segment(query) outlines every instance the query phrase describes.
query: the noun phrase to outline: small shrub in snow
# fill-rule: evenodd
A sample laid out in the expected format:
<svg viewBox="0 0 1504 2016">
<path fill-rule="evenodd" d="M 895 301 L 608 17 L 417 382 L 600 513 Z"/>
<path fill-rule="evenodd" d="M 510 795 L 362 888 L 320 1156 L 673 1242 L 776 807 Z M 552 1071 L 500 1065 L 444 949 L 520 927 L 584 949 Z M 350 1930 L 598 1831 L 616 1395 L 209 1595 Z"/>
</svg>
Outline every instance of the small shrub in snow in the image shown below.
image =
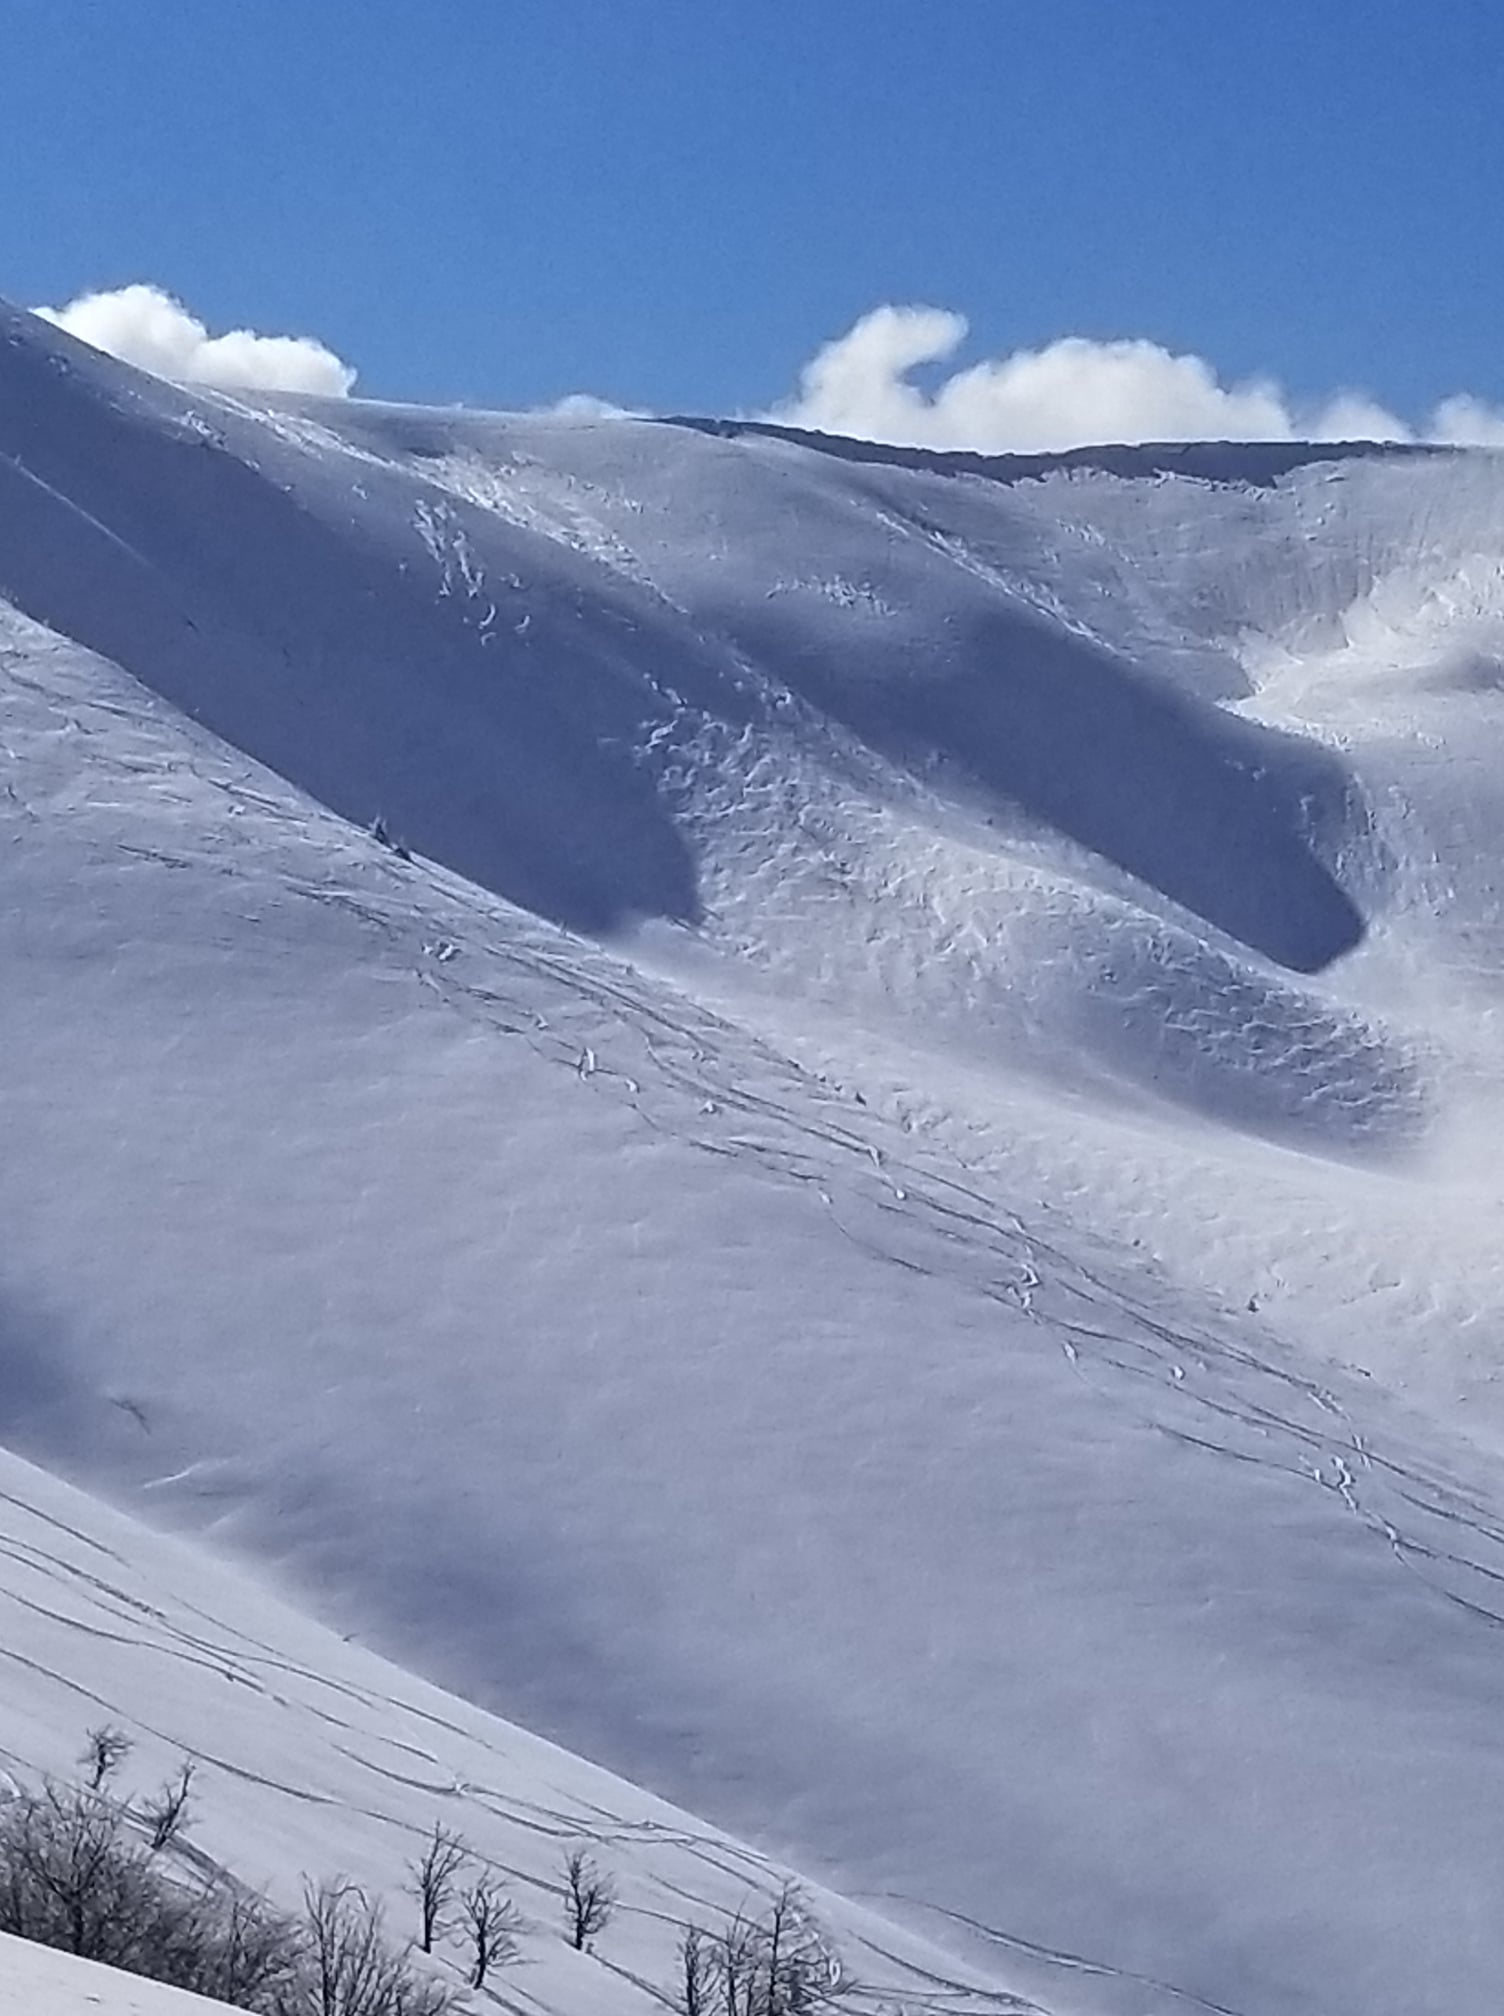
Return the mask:
<svg viewBox="0 0 1504 2016">
<path fill-rule="evenodd" d="M 156 1798 L 142 1810 L 148 1830 L 150 1849 L 159 1853 L 174 1841 L 186 1820 L 195 1768 L 191 1760 L 185 1759 L 176 1777 L 163 1786 Z"/>
<path fill-rule="evenodd" d="M 112 1725 L 104 1725 L 89 1730 L 84 1750 L 79 1759 L 88 1789 L 94 1792 L 100 1791 L 108 1778 L 114 1775 L 133 1748 L 132 1740 L 124 1731 Z"/>
</svg>

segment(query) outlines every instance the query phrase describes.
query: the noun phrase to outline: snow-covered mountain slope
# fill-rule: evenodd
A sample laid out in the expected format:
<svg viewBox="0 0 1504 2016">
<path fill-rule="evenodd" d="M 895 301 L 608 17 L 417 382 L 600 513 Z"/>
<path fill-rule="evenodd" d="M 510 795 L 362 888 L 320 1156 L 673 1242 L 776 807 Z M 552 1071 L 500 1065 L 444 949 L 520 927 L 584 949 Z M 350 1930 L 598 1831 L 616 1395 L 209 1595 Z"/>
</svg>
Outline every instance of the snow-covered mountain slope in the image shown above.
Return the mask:
<svg viewBox="0 0 1504 2016">
<path fill-rule="evenodd" d="M 0 1934 L 0 1993 L 7 2007 L 30 2016 L 223 2016 L 224 2006 Z"/>
<path fill-rule="evenodd" d="M 436 1822 L 462 1837 L 510 1891 L 524 1917 L 519 1960 L 497 1983 L 503 2001 L 539 2012 L 660 2010 L 681 1926 L 692 1919 L 712 1930 L 734 1911 L 760 1911 L 783 1879 L 768 1859 L 646 1793 L 401 1671 L 287 1607 L 258 1580 L 147 1529 L 9 1454 L 0 1454 L 1 1766 L 23 1782 L 39 1771 L 74 1774 L 83 1730 L 112 1723 L 135 1742 L 117 1784 L 127 1801 L 150 1794 L 188 1754 L 198 1762 L 185 1836 L 190 1866 L 225 1869 L 294 1910 L 303 1877 L 343 1876 L 389 1901 L 388 1928 L 396 1941 L 416 1931 L 409 1867 Z M 999 2006 L 997 1968 L 970 1969 L 875 1915 L 824 1893 L 808 1898 L 839 1968 L 842 1996 L 860 2010 L 894 2005 L 985 2010 Z M 576 1953 L 564 1938 L 562 1862 L 569 1849 L 584 1843 L 619 1886 L 617 1913 L 593 1953 Z M 6 1969 L 31 1952 L 0 1941 L 0 2009 L 33 2012 Z M 437 1962 L 457 1986 L 466 1951 L 451 1933 Z"/>
<path fill-rule="evenodd" d="M 1503 1961 L 1504 1767 L 1497 1646 L 1504 1483 L 1498 1463 L 1496 676 L 1504 657 L 1504 464 L 1487 455 L 1216 454 L 1214 469 L 1127 450 L 1044 472 L 854 454 L 756 431 L 267 403 L 172 391 L 14 316 L 0 337 L 0 850 L 4 1439 L 35 1461 L 216 1549 L 258 1559 L 327 1622 L 775 1852 L 948 1950 L 944 1969 L 1058 2009 L 1383 2016 L 1487 2007 Z M 77 1742 L 55 1698 L 14 1751 Z M 334 1831 L 335 1861 L 391 1854 L 367 1831 Z M 97 1646 L 51 1668 L 99 1695 Z M 406 861 L 362 830 L 378 815 L 416 850 Z"/>
</svg>

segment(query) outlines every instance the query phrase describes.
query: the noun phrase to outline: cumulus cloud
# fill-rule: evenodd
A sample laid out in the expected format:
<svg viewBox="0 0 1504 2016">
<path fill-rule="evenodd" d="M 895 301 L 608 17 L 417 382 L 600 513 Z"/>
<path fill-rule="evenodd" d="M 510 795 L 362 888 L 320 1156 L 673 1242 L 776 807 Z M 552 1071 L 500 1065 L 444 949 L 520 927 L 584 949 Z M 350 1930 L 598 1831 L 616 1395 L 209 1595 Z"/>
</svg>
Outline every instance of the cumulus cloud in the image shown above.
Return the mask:
<svg viewBox="0 0 1504 2016">
<path fill-rule="evenodd" d="M 1067 336 L 1041 347 L 945 371 L 931 386 L 914 382 L 920 367 L 951 366 L 969 331 L 965 317 L 936 307 L 889 305 L 866 314 L 848 333 L 823 347 L 802 371 L 797 395 L 766 416 L 787 424 L 906 445 L 991 452 L 1041 452 L 1089 444 L 1192 440 L 1433 440 L 1459 444 L 1504 445 L 1504 411 L 1464 394 L 1445 400 L 1421 427 L 1412 426 L 1361 392 L 1342 391 L 1315 402 L 1297 402 L 1276 380 L 1260 377 L 1227 383 L 1203 357 L 1173 352 L 1147 339 L 1098 340 Z"/>
<path fill-rule="evenodd" d="M 969 331 L 964 315 L 932 306 L 888 304 L 875 309 L 819 351 L 800 373 L 797 394 L 763 417 L 802 427 L 907 445 L 988 452 L 1040 452 L 1092 444 L 1215 439 L 1423 441 L 1504 447 L 1504 408 L 1462 392 L 1441 401 L 1425 421 L 1410 424 L 1360 391 L 1340 391 L 1315 401 L 1299 401 L 1270 376 L 1228 381 L 1206 359 L 1141 338 L 1102 340 L 1073 336 L 964 366 L 955 362 Z M 236 329 L 215 335 L 177 299 L 155 285 L 137 284 L 79 296 L 62 307 L 35 311 L 83 341 L 159 376 L 186 383 L 339 396 L 351 391 L 356 371 L 316 339 Z M 636 411 L 577 393 L 548 409 L 565 418 L 600 419 Z"/>
<path fill-rule="evenodd" d="M 247 388 L 340 396 L 349 392 L 357 373 L 317 339 L 303 336 L 264 335 L 245 328 L 214 335 L 174 297 L 154 285 L 134 284 L 113 290 L 83 294 L 60 308 L 41 307 L 35 312 L 80 340 L 155 375 L 172 380 L 223 388 Z"/>
</svg>

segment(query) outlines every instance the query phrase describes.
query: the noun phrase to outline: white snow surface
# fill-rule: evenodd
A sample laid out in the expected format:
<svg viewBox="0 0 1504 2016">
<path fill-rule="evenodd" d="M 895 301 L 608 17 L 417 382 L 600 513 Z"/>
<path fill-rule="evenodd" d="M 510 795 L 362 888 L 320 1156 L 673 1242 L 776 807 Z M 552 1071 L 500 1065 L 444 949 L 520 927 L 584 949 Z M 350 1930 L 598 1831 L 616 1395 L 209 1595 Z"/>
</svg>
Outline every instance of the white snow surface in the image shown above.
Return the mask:
<svg viewBox="0 0 1504 2016">
<path fill-rule="evenodd" d="M 413 1839 L 442 1816 L 510 1871 L 539 1927 L 518 2001 L 586 2012 L 668 1984 L 674 1928 L 803 1870 L 855 1998 L 917 2007 L 1276 2016 L 1410 2016 L 1491 2008 L 1504 1962 L 1504 1499 L 1499 1204 L 1504 458 L 1484 452 L 1152 448 L 988 463 L 700 424 L 500 417 L 176 391 L 13 313 L 0 324 L 0 1224 L 0 1435 L 12 1451 L 0 1506 L 0 1741 L 18 1771 L 64 1765 L 89 1721 L 120 1719 L 165 1766 L 178 1745 L 204 1757 L 203 1848 L 274 1888 L 332 1866 L 391 1890 Z M 559 1844 L 588 1835 L 621 1870 L 634 1909 L 594 1959 L 569 1955 L 551 1921 Z"/>
<path fill-rule="evenodd" d="M 216 2016 L 223 2016 L 224 2005 L 0 1934 L 0 1995 L 6 2008 L 25 2016 L 104 2016 Z"/>
</svg>

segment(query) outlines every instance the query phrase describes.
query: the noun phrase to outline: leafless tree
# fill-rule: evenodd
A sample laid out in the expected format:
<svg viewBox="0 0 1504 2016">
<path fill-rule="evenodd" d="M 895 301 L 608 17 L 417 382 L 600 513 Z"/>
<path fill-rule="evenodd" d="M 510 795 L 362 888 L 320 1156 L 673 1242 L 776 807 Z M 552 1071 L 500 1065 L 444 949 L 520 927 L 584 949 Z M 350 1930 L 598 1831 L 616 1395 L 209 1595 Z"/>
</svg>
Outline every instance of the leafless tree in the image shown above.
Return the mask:
<svg viewBox="0 0 1504 2016">
<path fill-rule="evenodd" d="M 459 1872 L 471 1853 L 463 1840 L 436 1822 L 418 1857 L 408 1865 L 408 1891 L 418 1902 L 420 1917 L 419 1947 L 425 1953 L 431 1953 L 437 1936 L 442 1931 Z"/>
<path fill-rule="evenodd" d="M 224 1876 L 205 1882 L 185 1859 L 154 1853 L 142 1836 L 143 1819 L 156 1850 L 169 1846 L 181 1824 L 193 1771 L 187 1764 L 148 1815 L 135 1813 L 91 1784 L 41 1786 L 0 1799 L 0 1930 L 267 2016 L 448 2016 L 463 2006 L 455 1991 L 414 1964 L 411 1949 L 387 1944 L 380 1907 L 344 1881 L 306 1887 L 306 1920 L 295 1921 Z M 517 1926 L 506 1898 L 492 1890 L 484 1916 L 486 1967 L 502 1965 Z"/>
<path fill-rule="evenodd" d="M 681 1941 L 677 2005 L 682 2016 L 806 2016 L 829 1998 L 832 1986 L 830 1957 L 823 1938 L 794 1886 L 785 1884 L 760 1919 L 739 1911 L 713 1934 L 691 1925 Z"/>
<path fill-rule="evenodd" d="M 237 1888 L 221 1885 L 189 1906 L 191 1917 L 183 1960 L 169 1976 L 175 1985 L 236 2008 L 277 2013 L 292 2004 L 305 1954 L 305 1941 L 296 1923 L 259 1897 Z"/>
<path fill-rule="evenodd" d="M 184 1759 L 176 1777 L 165 1784 L 155 1799 L 142 1810 L 142 1817 L 149 1831 L 149 1845 L 153 1852 L 160 1852 L 174 1842 L 186 1818 L 196 1766 L 191 1759 Z"/>
<path fill-rule="evenodd" d="M 456 2007 L 456 1997 L 441 1983 L 416 1976 L 406 1953 L 386 1941 L 382 1908 L 351 1883 L 339 1880 L 304 1886 L 305 1953 L 295 1989 L 277 2005 L 277 2016 L 445 2016 Z"/>
<path fill-rule="evenodd" d="M 617 1899 L 614 1881 L 601 1870 L 587 1850 L 582 1846 L 570 1850 L 565 1859 L 565 1905 L 566 1937 L 576 1950 L 586 1950 L 590 1941 L 604 1929 L 614 1914 Z"/>
<path fill-rule="evenodd" d="M 117 1771 L 134 1746 L 131 1738 L 121 1729 L 112 1725 L 103 1725 L 88 1731 L 85 1748 L 78 1761 L 85 1771 L 88 1790 L 99 1792 L 107 1780 Z"/>
<path fill-rule="evenodd" d="M 0 1828 L 0 1930 L 109 1964 L 129 1966 L 129 1956 L 151 1918 L 153 1898 L 144 1856 L 127 1832 L 120 1812 L 92 1792 L 48 1783 L 37 1793 L 22 1793 L 6 1803 Z"/>
<path fill-rule="evenodd" d="M 785 1882 L 763 1919 L 759 1944 L 760 2002 L 761 2016 L 800 2016 L 812 2006 L 829 1977 L 829 1961 L 821 1935 L 814 1925 L 795 1886 Z"/>
<path fill-rule="evenodd" d="M 482 1875 L 465 1893 L 462 1902 L 464 1921 L 471 1945 L 469 1985 L 477 1989 L 483 1987 L 491 1969 L 509 1965 L 518 1958 L 524 1921 L 515 1904 L 489 1877 Z"/>
<path fill-rule="evenodd" d="M 714 2016 L 715 1975 L 708 1943 L 700 1927 L 691 1923 L 685 1928 L 679 1947 L 680 1970 L 678 2004 L 682 2016 Z"/>
<path fill-rule="evenodd" d="M 719 2016 L 761 2016 L 757 1991 L 759 1934 L 756 1922 L 739 1912 L 721 1928 L 712 1949 L 712 1977 L 718 1992 Z"/>
</svg>

